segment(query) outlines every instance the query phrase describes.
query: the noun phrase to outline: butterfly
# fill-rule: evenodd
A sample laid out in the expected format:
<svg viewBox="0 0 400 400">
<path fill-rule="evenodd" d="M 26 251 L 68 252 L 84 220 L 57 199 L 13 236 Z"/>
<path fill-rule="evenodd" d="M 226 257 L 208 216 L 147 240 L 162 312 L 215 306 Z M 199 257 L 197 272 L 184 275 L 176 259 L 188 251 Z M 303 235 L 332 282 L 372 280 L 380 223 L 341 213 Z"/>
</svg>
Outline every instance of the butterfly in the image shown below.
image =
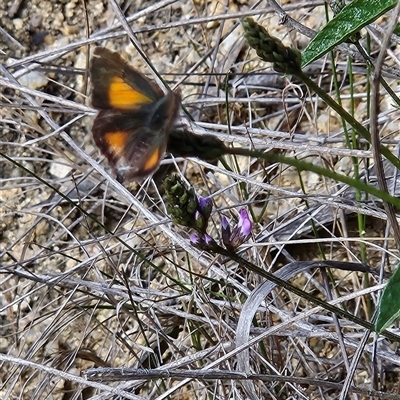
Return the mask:
<svg viewBox="0 0 400 400">
<path fill-rule="evenodd" d="M 102 47 L 95 47 L 90 66 L 90 74 L 92 86 L 91 103 L 98 112 L 93 124 L 92 131 L 94 140 L 98 148 L 107 159 L 113 171 L 120 182 L 133 179 L 140 179 L 148 176 L 158 168 L 161 160 L 165 153 L 170 133 L 173 129 L 179 114 L 181 99 L 180 94 L 170 90 L 165 94 L 158 85 L 146 77 L 131 66 L 117 53 Z"/>
</svg>

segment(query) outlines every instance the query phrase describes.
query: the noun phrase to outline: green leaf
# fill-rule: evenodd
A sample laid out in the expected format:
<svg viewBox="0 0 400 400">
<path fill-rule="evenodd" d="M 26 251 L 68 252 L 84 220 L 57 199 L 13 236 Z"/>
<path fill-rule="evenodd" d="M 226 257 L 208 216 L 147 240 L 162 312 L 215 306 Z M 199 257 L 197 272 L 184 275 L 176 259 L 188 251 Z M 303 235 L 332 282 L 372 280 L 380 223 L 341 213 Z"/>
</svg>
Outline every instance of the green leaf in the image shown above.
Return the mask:
<svg viewBox="0 0 400 400">
<path fill-rule="evenodd" d="M 321 57 L 328 52 L 334 47 L 345 41 L 351 36 L 358 32 L 362 28 L 372 22 L 395 6 L 398 0 L 354 0 L 343 8 L 340 13 L 335 16 L 312 40 L 307 47 L 302 53 L 302 68 L 312 62 Z"/>
<path fill-rule="evenodd" d="M 378 314 L 377 319 L 375 323 L 375 330 L 378 334 L 385 330 L 393 321 L 399 317 L 400 313 L 400 263 L 396 269 L 394 273 L 390 278 L 386 286 L 383 291 L 378 308 Z"/>
</svg>

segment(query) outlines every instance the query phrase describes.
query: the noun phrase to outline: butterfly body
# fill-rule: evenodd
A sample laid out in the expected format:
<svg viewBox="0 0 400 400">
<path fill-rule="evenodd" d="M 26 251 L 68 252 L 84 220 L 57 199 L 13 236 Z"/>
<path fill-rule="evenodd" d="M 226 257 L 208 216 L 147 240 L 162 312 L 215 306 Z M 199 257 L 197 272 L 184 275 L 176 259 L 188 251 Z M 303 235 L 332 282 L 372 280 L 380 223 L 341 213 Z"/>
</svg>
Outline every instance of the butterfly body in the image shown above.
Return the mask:
<svg viewBox="0 0 400 400">
<path fill-rule="evenodd" d="M 157 169 L 166 149 L 169 134 L 173 127 L 178 116 L 181 99 L 178 93 L 169 90 L 165 95 L 158 86 L 128 64 L 116 53 L 97 46 L 94 51 L 90 69 L 92 85 L 92 106 L 98 110 L 92 129 L 94 140 L 99 149 L 106 157 L 110 165 L 120 181 L 146 177 Z"/>
</svg>

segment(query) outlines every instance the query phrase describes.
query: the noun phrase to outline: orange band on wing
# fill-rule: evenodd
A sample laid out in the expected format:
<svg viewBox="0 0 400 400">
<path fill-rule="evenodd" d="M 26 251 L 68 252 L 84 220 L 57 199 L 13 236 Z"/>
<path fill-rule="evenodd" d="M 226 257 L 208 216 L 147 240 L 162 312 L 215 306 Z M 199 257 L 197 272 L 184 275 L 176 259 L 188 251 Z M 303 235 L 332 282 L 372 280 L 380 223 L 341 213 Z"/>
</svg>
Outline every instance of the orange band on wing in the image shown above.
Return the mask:
<svg viewBox="0 0 400 400">
<path fill-rule="evenodd" d="M 111 82 L 108 93 L 109 101 L 110 105 L 116 108 L 129 110 L 130 109 L 135 108 L 135 106 L 145 103 L 150 103 L 153 101 L 151 99 L 142 93 L 133 89 L 131 86 L 126 83 L 119 77 L 114 77 Z"/>
<path fill-rule="evenodd" d="M 158 164 L 161 157 L 160 150 L 160 148 L 157 148 L 149 157 L 145 162 L 143 170 L 146 171 L 150 171 L 156 168 Z"/>
<path fill-rule="evenodd" d="M 107 143 L 114 153 L 121 153 L 124 148 L 127 142 L 129 137 L 129 133 L 125 131 L 116 131 L 112 132 L 109 132 L 104 135 L 104 139 Z"/>
</svg>

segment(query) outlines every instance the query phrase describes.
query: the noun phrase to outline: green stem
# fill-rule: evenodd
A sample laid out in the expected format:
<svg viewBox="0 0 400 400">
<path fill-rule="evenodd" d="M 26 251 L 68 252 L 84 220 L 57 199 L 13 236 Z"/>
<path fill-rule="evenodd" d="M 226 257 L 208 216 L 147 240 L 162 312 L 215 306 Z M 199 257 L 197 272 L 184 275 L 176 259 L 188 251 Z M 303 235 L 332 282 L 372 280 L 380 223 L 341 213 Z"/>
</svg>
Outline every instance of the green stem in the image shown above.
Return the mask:
<svg viewBox="0 0 400 400">
<path fill-rule="evenodd" d="M 332 179 L 349 185 L 361 191 L 363 191 L 395 206 L 400 208 L 400 199 L 365 183 L 347 176 L 325 168 L 315 165 L 311 163 L 269 152 L 266 153 L 261 151 L 244 149 L 242 148 L 230 148 L 226 150 L 231 154 L 241 155 L 260 158 L 270 161 L 283 163 L 295 167 L 300 170 L 310 171 Z"/>
<path fill-rule="evenodd" d="M 311 89 L 316 93 L 333 109 L 343 118 L 364 138 L 371 144 L 371 136 L 369 131 L 352 116 L 345 110 L 336 102 L 311 79 L 301 70 L 291 71 L 299 78 Z M 380 146 L 381 153 L 397 168 L 400 169 L 400 160 L 385 147 L 381 145 Z"/>
</svg>

